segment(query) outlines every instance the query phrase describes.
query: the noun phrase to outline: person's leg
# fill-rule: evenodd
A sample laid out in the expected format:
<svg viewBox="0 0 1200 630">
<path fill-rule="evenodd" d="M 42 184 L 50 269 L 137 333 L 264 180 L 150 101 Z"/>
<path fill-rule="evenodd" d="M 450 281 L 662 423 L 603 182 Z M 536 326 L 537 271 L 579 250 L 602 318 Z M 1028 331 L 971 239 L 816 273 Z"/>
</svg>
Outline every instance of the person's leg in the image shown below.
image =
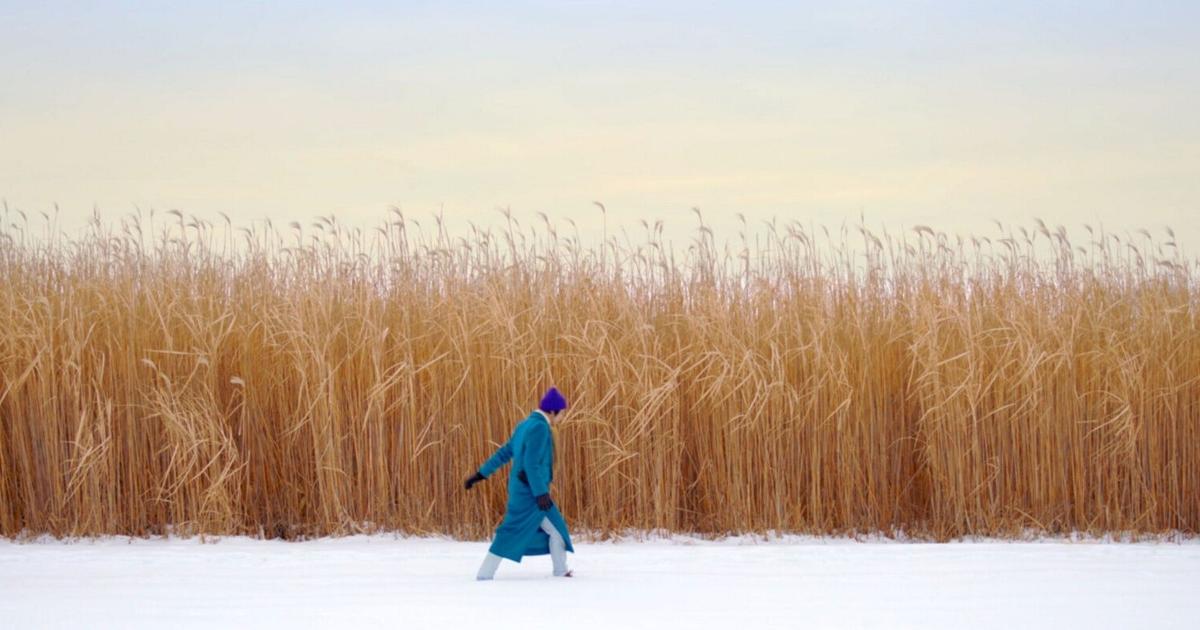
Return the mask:
<svg viewBox="0 0 1200 630">
<path fill-rule="evenodd" d="M 541 529 L 549 535 L 549 546 L 552 559 L 554 576 L 565 576 L 568 572 L 566 564 L 566 559 L 565 542 L 561 535 L 548 518 L 543 518 L 541 525 Z"/>
<path fill-rule="evenodd" d="M 481 566 L 477 575 L 477 580 L 489 580 L 493 579 L 502 559 L 501 557 L 493 553 L 489 552 L 485 558 Z"/>
</svg>

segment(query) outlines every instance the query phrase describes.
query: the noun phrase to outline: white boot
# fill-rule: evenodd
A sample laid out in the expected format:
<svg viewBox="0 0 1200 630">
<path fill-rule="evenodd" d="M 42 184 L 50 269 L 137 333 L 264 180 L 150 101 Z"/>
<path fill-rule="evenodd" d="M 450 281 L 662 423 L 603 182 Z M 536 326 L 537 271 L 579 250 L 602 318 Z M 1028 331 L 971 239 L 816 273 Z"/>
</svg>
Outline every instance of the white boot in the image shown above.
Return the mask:
<svg viewBox="0 0 1200 630">
<path fill-rule="evenodd" d="M 572 577 L 572 572 L 566 567 L 566 559 L 565 542 L 561 535 L 548 518 L 543 518 L 540 528 L 549 535 L 549 545 L 553 566 L 553 575 L 556 577 Z"/>
<path fill-rule="evenodd" d="M 477 580 L 481 581 L 492 580 L 499 566 L 502 559 L 500 556 L 489 552 L 485 558 L 481 566 L 477 575 Z"/>
</svg>

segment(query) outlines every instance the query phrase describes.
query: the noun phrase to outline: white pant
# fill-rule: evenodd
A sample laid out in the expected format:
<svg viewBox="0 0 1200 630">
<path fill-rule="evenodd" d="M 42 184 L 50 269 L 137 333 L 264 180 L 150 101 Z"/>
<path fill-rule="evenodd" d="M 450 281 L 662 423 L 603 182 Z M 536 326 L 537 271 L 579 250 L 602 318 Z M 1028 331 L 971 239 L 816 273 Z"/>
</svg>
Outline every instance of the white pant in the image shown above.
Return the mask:
<svg viewBox="0 0 1200 630">
<path fill-rule="evenodd" d="M 540 528 L 549 535 L 549 547 L 552 560 L 554 576 L 562 576 L 567 573 L 565 543 L 563 538 L 547 517 L 540 522 Z M 483 562 L 477 575 L 477 580 L 492 580 L 502 559 L 501 557 L 489 552 Z"/>
</svg>

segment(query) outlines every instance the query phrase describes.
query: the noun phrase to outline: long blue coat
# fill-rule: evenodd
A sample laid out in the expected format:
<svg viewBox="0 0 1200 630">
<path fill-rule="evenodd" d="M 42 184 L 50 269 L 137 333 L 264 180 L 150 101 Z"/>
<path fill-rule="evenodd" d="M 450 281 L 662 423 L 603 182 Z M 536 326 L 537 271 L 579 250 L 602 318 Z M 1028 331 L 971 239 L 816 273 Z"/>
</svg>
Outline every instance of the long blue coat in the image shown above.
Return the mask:
<svg viewBox="0 0 1200 630">
<path fill-rule="evenodd" d="M 478 471 L 485 477 L 489 477 L 499 468 L 512 460 L 513 464 L 508 478 L 508 498 L 506 514 L 498 528 L 489 552 L 519 563 L 524 555 L 544 555 L 549 553 L 549 536 L 539 528 L 542 518 L 548 518 L 564 539 L 567 551 L 574 552 L 566 522 L 556 505 L 546 512 L 538 508 L 535 497 L 548 492 L 549 485 L 553 479 L 554 443 L 548 420 L 543 412 L 536 410 L 515 427 L 512 437 L 488 459 Z"/>
</svg>

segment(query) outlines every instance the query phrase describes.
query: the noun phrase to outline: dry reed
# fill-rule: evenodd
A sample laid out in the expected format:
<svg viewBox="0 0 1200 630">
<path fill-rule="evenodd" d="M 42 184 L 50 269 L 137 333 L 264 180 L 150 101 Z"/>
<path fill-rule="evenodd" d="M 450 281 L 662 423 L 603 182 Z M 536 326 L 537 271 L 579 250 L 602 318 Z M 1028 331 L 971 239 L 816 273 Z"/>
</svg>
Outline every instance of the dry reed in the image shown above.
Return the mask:
<svg viewBox="0 0 1200 630">
<path fill-rule="evenodd" d="M 292 537 L 384 530 L 483 537 L 502 513 L 503 482 L 487 482 L 468 495 L 460 482 L 497 446 L 550 383 L 565 391 L 574 405 L 557 431 L 559 465 L 553 494 L 574 526 L 604 534 L 655 529 L 713 534 L 752 531 L 905 533 L 935 538 L 1050 532 L 1187 532 L 1200 530 L 1200 346 L 1195 263 L 1172 243 L 1095 233 L 1083 248 L 1041 225 L 989 238 L 960 239 L 922 227 L 899 238 L 860 229 L 822 237 L 819 230 L 773 224 L 757 246 L 719 246 L 704 223 L 685 252 L 666 246 L 659 226 L 588 249 L 550 224 L 526 229 L 509 215 L 507 229 L 453 238 L 441 225 L 422 231 L 398 212 L 372 233 L 347 229 L 331 217 L 290 228 L 214 226 L 173 211 L 163 224 L 135 217 L 77 238 L 29 235 L 24 215 L 7 209 L 0 233 L 0 534 L 227 533 Z"/>
</svg>

